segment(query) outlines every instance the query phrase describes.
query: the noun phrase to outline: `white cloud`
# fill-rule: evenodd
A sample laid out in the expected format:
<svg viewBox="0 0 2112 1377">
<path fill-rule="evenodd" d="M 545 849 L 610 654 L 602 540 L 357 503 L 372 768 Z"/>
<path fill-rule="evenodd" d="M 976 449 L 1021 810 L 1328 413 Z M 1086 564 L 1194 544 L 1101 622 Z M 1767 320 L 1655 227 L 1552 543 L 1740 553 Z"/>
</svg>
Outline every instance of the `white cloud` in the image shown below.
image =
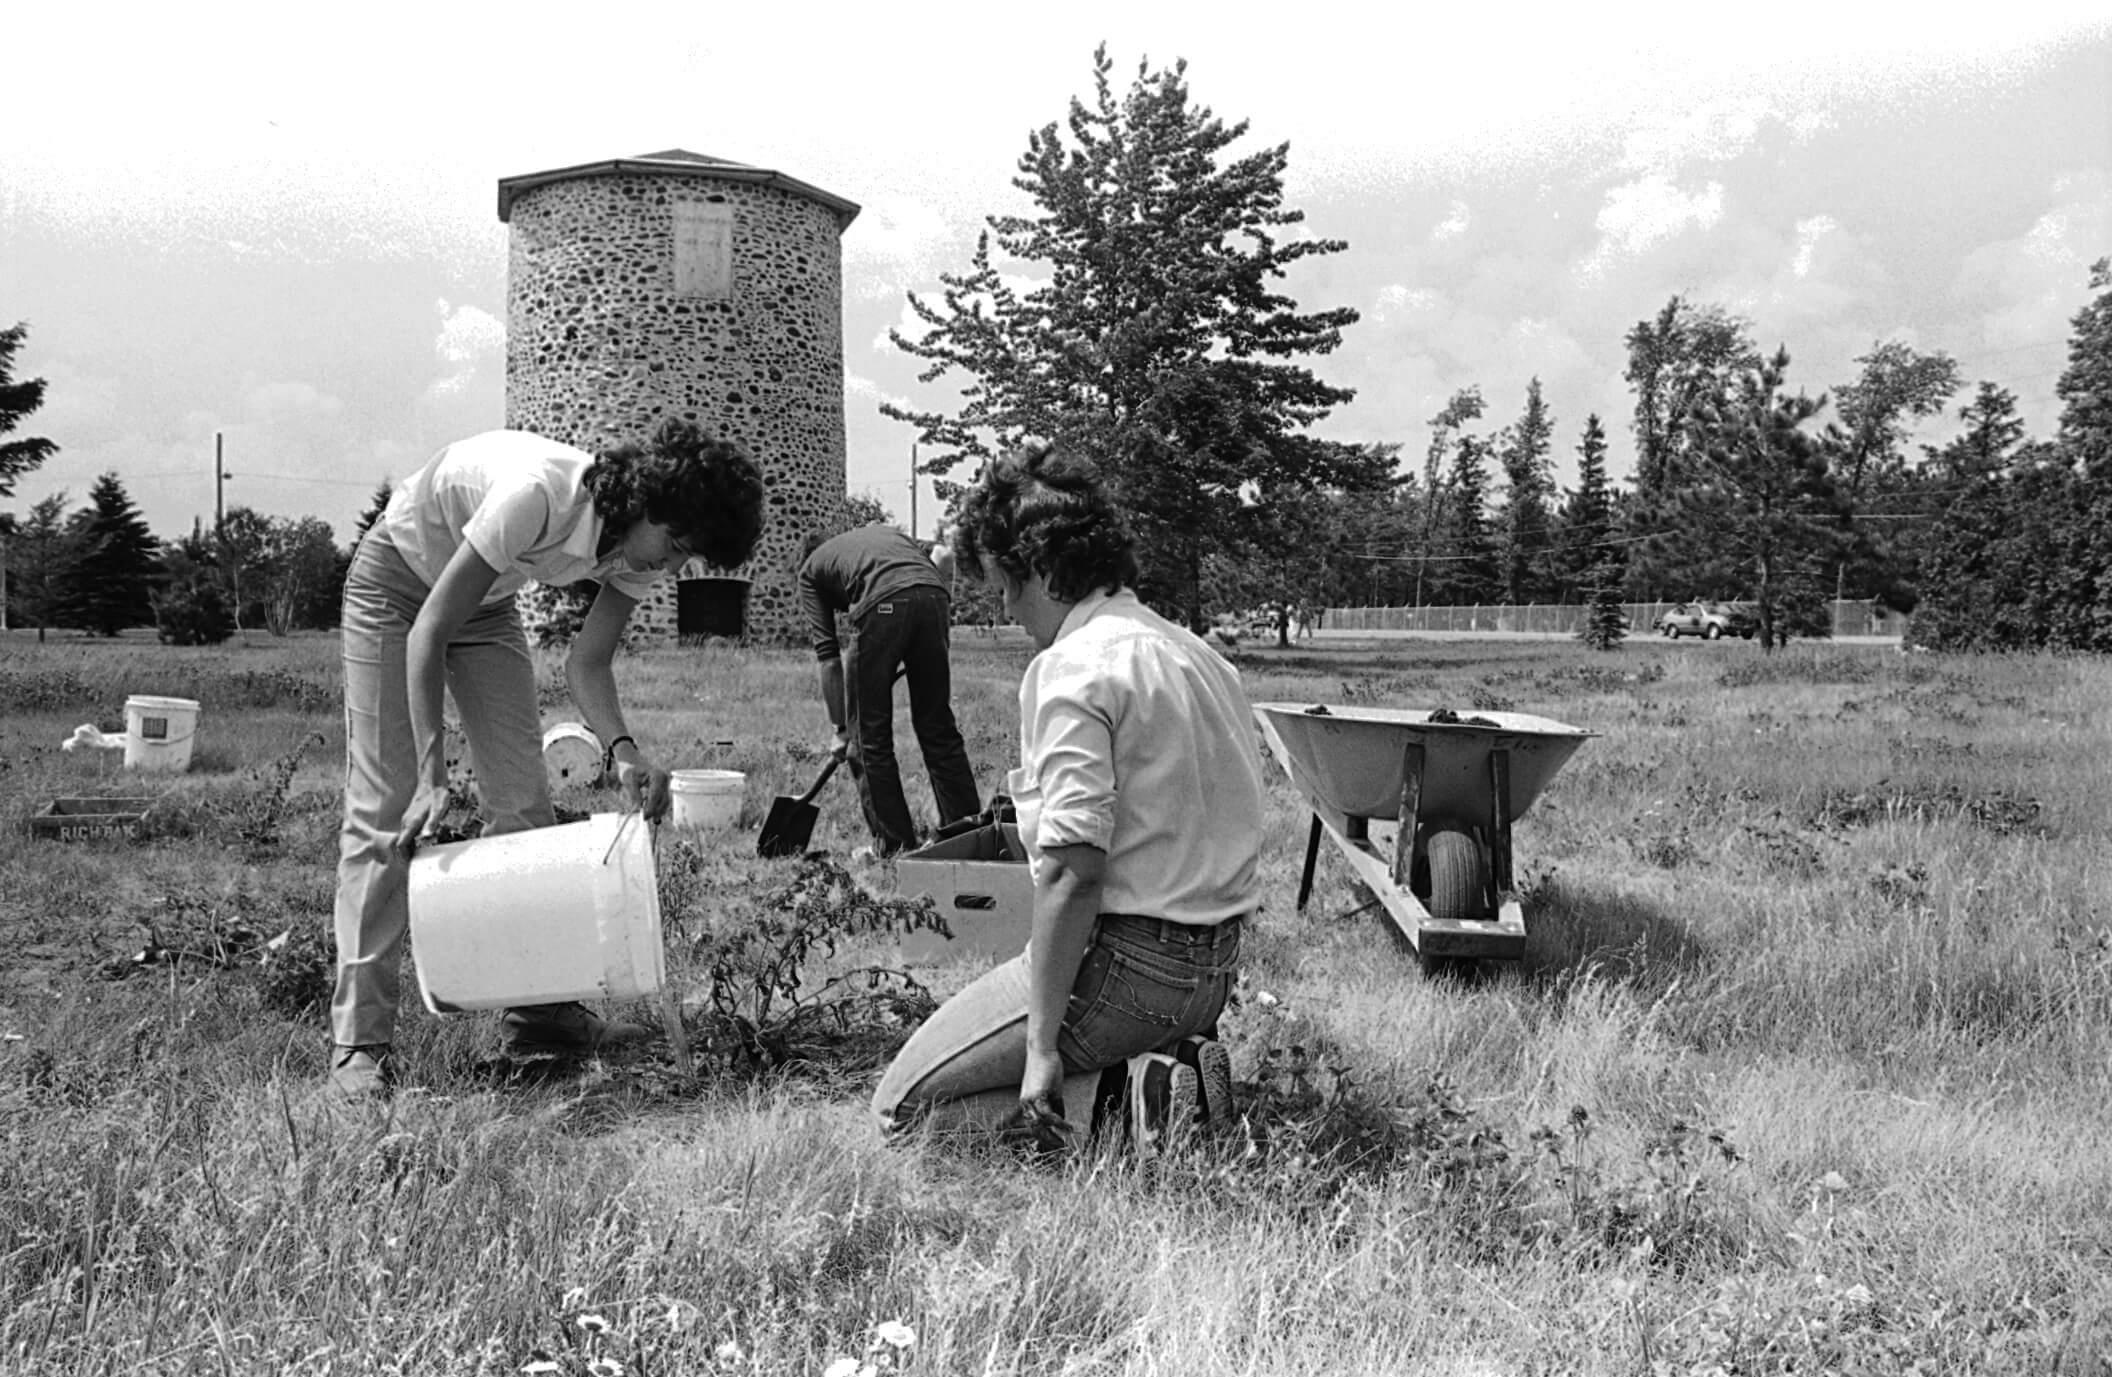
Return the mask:
<svg viewBox="0 0 2112 1377">
<path fill-rule="evenodd" d="M 1595 221 L 1601 240 L 1578 273 L 1585 281 L 1599 277 L 1616 257 L 1639 255 L 1690 228 L 1709 229 L 1717 225 L 1724 215 L 1725 187 L 1720 181 L 1711 181 L 1697 191 L 1685 191 L 1663 175 L 1653 174 L 1607 190 Z"/>
<path fill-rule="evenodd" d="M 453 306 L 443 298 L 436 305 L 441 322 L 434 343 L 435 356 L 443 366 L 443 372 L 426 390 L 429 399 L 463 392 L 475 382 L 487 366 L 503 359 L 505 335 L 503 323 L 487 311 L 469 305 Z"/>
<path fill-rule="evenodd" d="M 886 404 L 901 408 L 910 408 L 913 404 L 906 399 L 887 391 L 872 379 L 857 374 L 846 372 L 844 389 L 846 401 L 856 400 L 876 404 Z"/>
<path fill-rule="evenodd" d="M 1438 309 L 1442 299 L 1433 289 L 1413 287 L 1397 283 L 1383 286 L 1378 292 L 1372 316 L 1375 323 L 1383 324 L 1408 317 L 1428 314 Z"/>
<path fill-rule="evenodd" d="M 1839 231 L 1838 222 L 1828 215 L 1821 214 L 1798 221 L 1796 228 L 1797 243 L 1790 270 L 1795 277 L 1804 278 L 1810 276 L 1817 249 L 1821 242 Z"/>
<path fill-rule="evenodd" d="M 1468 229 L 1471 223 L 1469 209 L 1464 201 L 1454 200 L 1451 204 L 1446 218 L 1432 229 L 1430 237 L 1433 242 L 1444 242 L 1458 237 Z"/>
</svg>

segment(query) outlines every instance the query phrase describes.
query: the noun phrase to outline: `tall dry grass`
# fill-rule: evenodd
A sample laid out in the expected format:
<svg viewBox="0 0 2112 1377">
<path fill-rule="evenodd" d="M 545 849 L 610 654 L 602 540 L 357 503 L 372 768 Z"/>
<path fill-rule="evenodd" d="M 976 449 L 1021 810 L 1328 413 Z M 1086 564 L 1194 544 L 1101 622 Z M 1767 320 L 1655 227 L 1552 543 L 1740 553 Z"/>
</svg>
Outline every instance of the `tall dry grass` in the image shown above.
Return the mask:
<svg viewBox="0 0 2112 1377">
<path fill-rule="evenodd" d="M 1060 1166 L 878 1142 L 862 1104 L 894 1028 L 882 1017 L 767 1069 L 715 1060 L 692 1082 L 652 1055 L 535 1081 L 493 1063 L 489 1021 L 405 1011 L 401 1048 L 420 1089 L 379 1112 L 347 1112 L 321 1091 L 324 1031 L 312 997 L 326 949 L 340 737 L 328 639 L 195 652 L 81 642 L 0 644 L 0 1371 L 823 1373 L 832 1363 L 937 1373 L 2104 1373 L 2112 1362 L 2112 879 L 2105 862 L 2109 668 L 2087 659 L 1907 657 L 1874 648 L 1637 643 L 1605 656 L 1554 643 L 1401 642 L 1242 653 L 1253 698 L 1532 710 L 1599 731 L 1517 829 L 1532 944 L 1523 963 L 1464 982 L 1429 980 L 1329 857 L 1308 910 L 1294 910 L 1306 816 L 1279 776 L 1272 785 L 1263 912 L 1226 1034 L 1252 1115 L 1233 1139 L 1149 1163 L 1107 1149 Z M 827 733 L 805 655 L 721 647 L 642 653 L 619 666 L 638 733 L 673 763 L 745 770 L 751 828 L 774 795 L 804 789 Z M 20 822 L 44 798 L 132 787 L 105 759 L 56 750 L 79 721 L 117 727 L 128 692 L 192 695 L 206 703 L 195 770 L 166 782 L 142 845 L 31 844 Z M 760 908 L 786 872 L 749 858 L 668 847 L 671 963 L 694 1001 L 699 937 Z M 957 699 L 985 787 L 1010 762 L 1019 644 L 965 636 L 956 654 Z M 841 855 L 863 838 L 848 788 L 837 788 L 815 841 Z M 885 959 L 885 942 L 859 939 L 815 973 Z M 961 968 L 924 973 L 937 994 L 969 975 Z M 911 800 L 929 800 L 910 749 Z"/>
</svg>

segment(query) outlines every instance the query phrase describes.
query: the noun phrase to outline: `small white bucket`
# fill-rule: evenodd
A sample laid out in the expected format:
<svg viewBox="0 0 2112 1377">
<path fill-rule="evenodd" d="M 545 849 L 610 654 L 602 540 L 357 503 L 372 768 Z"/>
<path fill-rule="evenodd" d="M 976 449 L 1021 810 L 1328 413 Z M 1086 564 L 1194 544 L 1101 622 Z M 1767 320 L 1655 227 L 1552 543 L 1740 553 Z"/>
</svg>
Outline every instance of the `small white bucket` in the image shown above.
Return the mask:
<svg viewBox="0 0 2112 1377">
<path fill-rule="evenodd" d="M 670 777 L 671 820 L 675 825 L 699 831 L 729 830 L 738 825 L 745 797 L 746 776 L 743 772 L 715 769 L 674 770 Z"/>
<path fill-rule="evenodd" d="M 123 764 L 126 769 L 182 772 L 190 767 L 200 705 L 196 700 L 135 694 L 126 700 L 127 732 Z"/>
<path fill-rule="evenodd" d="M 559 722 L 548 728 L 543 737 L 543 753 L 551 789 L 557 791 L 572 785 L 594 785 L 601 779 L 604 756 L 602 746 L 594 732 L 583 724 L 575 722 Z"/>
<path fill-rule="evenodd" d="M 651 828 L 637 814 L 601 813 L 579 822 L 421 848 L 409 865 L 408 904 L 414 962 L 425 1004 L 435 1013 L 592 999 L 627 998 L 658 993 L 666 979 Z"/>
</svg>

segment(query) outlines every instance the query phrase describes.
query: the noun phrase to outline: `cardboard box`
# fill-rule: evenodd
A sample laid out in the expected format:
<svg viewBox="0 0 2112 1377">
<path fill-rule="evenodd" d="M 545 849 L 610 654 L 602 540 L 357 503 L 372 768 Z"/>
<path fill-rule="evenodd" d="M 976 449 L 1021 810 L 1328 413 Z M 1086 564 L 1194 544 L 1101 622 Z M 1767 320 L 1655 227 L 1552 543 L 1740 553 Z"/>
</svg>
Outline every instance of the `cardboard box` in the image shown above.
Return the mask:
<svg viewBox="0 0 2112 1377">
<path fill-rule="evenodd" d="M 143 820 L 154 800 L 141 797 L 116 798 L 56 798 L 26 819 L 34 837 L 66 841 L 105 839 L 137 840 L 141 836 Z"/>
<path fill-rule="evenodd" d="M 918 931 L 903 940 L 898 951 L 904 961 L 926 963 L 969 957 L 1008 959 L 1024 949 L 1031 931 L 1034 893 L 1032 872 L 1015 823 L 995 823 L 899 855 L 896 860 L 896 889 L 905 896 L 929 895 L 953 932 L 952 941 L 931 932 Z"/>
</svg>

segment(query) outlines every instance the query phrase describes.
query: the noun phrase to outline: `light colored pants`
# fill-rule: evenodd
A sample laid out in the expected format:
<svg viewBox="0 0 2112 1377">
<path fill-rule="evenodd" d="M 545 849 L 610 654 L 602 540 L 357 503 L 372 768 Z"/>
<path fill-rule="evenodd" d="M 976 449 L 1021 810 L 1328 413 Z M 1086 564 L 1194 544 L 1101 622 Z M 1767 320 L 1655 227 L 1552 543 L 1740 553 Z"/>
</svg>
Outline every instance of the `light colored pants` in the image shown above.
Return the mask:
<svg viewBox="0 0 2112 1377">
<path fill-rule="evenodd" d="M 1191 929 L 1126 915 L 1101 915 L 1075 981 L 1057 1043 L 1068 1078 L 1092 1072 L 1213 1028 L 1232 987 L 1239 959 L 1241 920 Z M 1025 1066 L 1030 954 L 1024 952 L 981 976 L 945 1003 L 914 1033 L 884 1073 L 871 1108 L 889 1133 L 925 1124 L 937 1132 L 983 1132 L 999 1127 L 1016 1113 Z M 1067 1085 L 1065 1112 L 1076 1117 L 1091 1105 L 1068 1103 L 1075 1089 Z"/>
<path fill-rule="evenodd" d="M 408 928 L 407 863 L 392 846 L 419 780 L 408 702 L 406 638 L 430 590 L 377 524 L 364 537 L 345 582 L 341 628 L 347 753 L 344 809 L 334 921 L 338 965 L 331 1017 L 333 1041 L 342 1046 L 391 1043 L 400 993 L 400 966 Z M 486 821 L 484 833 L 492 835 L 555 823 L 542 746 L 533 661 L 511 599 L 479 609 L 448 644 L 445 660 L 447 684 L 460 717 Z"/>
</svg>

